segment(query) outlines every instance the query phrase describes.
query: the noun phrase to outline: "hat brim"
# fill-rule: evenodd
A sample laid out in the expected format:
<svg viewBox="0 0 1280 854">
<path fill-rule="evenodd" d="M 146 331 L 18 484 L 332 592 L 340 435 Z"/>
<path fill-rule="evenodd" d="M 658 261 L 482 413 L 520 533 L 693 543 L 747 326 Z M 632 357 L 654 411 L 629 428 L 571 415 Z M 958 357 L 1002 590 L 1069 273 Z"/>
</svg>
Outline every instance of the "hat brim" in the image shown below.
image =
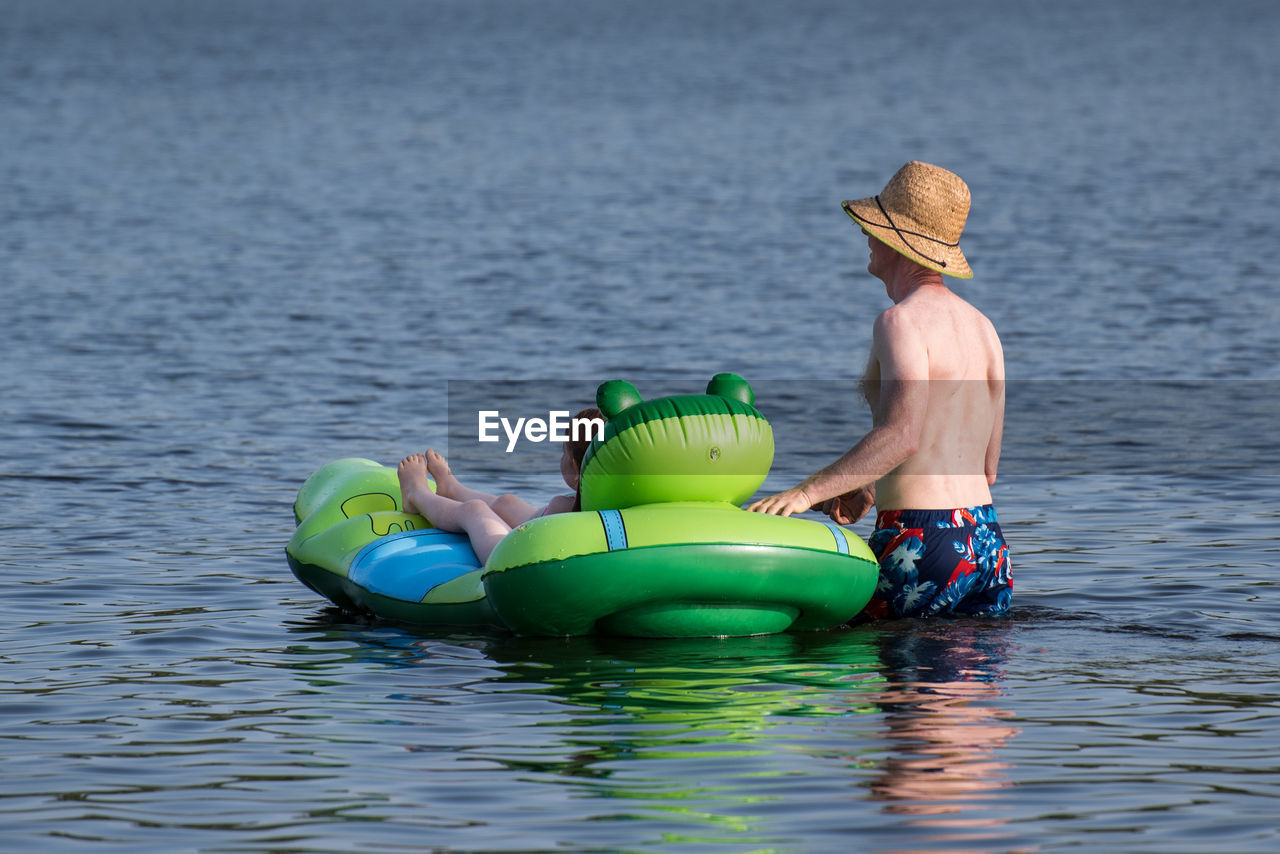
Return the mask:
<svg viewBox="0 0 1280 854">
<path fill-rule="evenodd" d="M 897 228 L 888 223 L 874 196 L 862 199 L 842 201 L 842 207 L 852 220 L 872 236 L 914 262 L 945 275 L 963 279 L 973 278 L 973 273 L 960 247 L 934 242 L 928 238 L 910 237 L 904 239 L 902 232 L 922 233 L 924 229 L 908 217 L 894 217 Z M 928 258 L 912 247 L 912 243 L 918 243 L 928 254 Z"/>
</svg>

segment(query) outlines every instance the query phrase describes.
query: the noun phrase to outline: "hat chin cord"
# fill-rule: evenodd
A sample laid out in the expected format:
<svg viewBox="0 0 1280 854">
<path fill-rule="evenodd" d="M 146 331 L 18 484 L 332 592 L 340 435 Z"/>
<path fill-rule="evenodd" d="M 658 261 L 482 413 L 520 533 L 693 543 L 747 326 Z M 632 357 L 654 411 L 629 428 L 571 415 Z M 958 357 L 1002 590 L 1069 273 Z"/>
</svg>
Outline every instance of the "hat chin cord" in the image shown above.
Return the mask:
<svg viewBox="0 0 1280 854">
<path fill-rule="evenodd" d="M 933 258 L 918 250 L 907 238 L 907 234 L 951 248 L 959 247 L 959 243 L 949 243 L 920 233 L 899 229 L 888 212 L 881 202 L 880 195 L 875 195 L 875 200 L 878 207 L 885 218 L 889 227 L 896 233 L 906 246 L 922 258 L 940 266 L 945 269 L 948 265 L 946 261 Z M 878 224 L 871 224 L 880 227 L 886 226 Z"/>
</svg>

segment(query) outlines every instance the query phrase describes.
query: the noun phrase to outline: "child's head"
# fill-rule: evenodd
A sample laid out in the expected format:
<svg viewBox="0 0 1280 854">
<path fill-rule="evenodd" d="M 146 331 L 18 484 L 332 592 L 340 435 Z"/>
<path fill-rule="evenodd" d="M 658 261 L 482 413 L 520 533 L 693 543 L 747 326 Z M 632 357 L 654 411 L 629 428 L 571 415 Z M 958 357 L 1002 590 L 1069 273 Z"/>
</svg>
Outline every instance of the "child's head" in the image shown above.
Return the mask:
<svg viewBox="0 0 1280 854">
<path fill-rule="evenodd" d="M 569 441 L 564 444 L 561 463 L 561 471 L 567 485 L 576 490 L 578 486 L 579 477 L 584 456 L 591 444 L 595 432 L 581 428 L 575 431 L 571 428 Z M 593 406 L 582 410 L 573 416 L 571 423 L 583 420 L 597 419 L 604 420 L 602 412 Z"/>
</svg>

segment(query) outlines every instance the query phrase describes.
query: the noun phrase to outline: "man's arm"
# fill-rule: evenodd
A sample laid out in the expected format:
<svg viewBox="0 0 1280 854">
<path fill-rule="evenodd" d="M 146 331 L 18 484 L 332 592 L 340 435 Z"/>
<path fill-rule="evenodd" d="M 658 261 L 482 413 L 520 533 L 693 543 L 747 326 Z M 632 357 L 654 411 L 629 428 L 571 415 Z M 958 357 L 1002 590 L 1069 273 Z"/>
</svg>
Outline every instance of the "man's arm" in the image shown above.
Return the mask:
<svg viewBox="0 0 1280 854">
<path fill-rule="evenodd" d="M 877 423 L 850 451 L 791 489 L 752 503 L 747 510 L 788 516 L 873 483 L 890 472 L 916 452 L 922 432 L 928 399 L 928 350 L 923 336 L 902 313 L 891 307 L 878 317 L 873 330 L 872 356 L 880 366 L 880 417 Z"/>
</svg>

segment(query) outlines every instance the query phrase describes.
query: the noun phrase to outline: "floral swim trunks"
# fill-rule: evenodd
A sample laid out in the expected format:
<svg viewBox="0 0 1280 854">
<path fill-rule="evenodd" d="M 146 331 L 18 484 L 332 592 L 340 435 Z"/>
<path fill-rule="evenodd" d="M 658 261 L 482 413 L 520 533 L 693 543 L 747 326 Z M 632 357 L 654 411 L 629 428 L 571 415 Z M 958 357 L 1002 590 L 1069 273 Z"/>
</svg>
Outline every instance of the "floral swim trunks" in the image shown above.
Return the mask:
<svg viewBox="0 0 1280 854">
<path fill-rule="evenodd" d="M 993 504 L 950 510 L 889 510 L 878 513 L 875 530 L 868 541 L 880 564 L 880 573 L 876 592 L 865 613 L 869 616 L 923 617 L 950 613 L 968 615 L 994 616 L 1006 614 L 1010 605 L 1012 584 L 1009 551 L 998 522 Z"/>
</svg>

